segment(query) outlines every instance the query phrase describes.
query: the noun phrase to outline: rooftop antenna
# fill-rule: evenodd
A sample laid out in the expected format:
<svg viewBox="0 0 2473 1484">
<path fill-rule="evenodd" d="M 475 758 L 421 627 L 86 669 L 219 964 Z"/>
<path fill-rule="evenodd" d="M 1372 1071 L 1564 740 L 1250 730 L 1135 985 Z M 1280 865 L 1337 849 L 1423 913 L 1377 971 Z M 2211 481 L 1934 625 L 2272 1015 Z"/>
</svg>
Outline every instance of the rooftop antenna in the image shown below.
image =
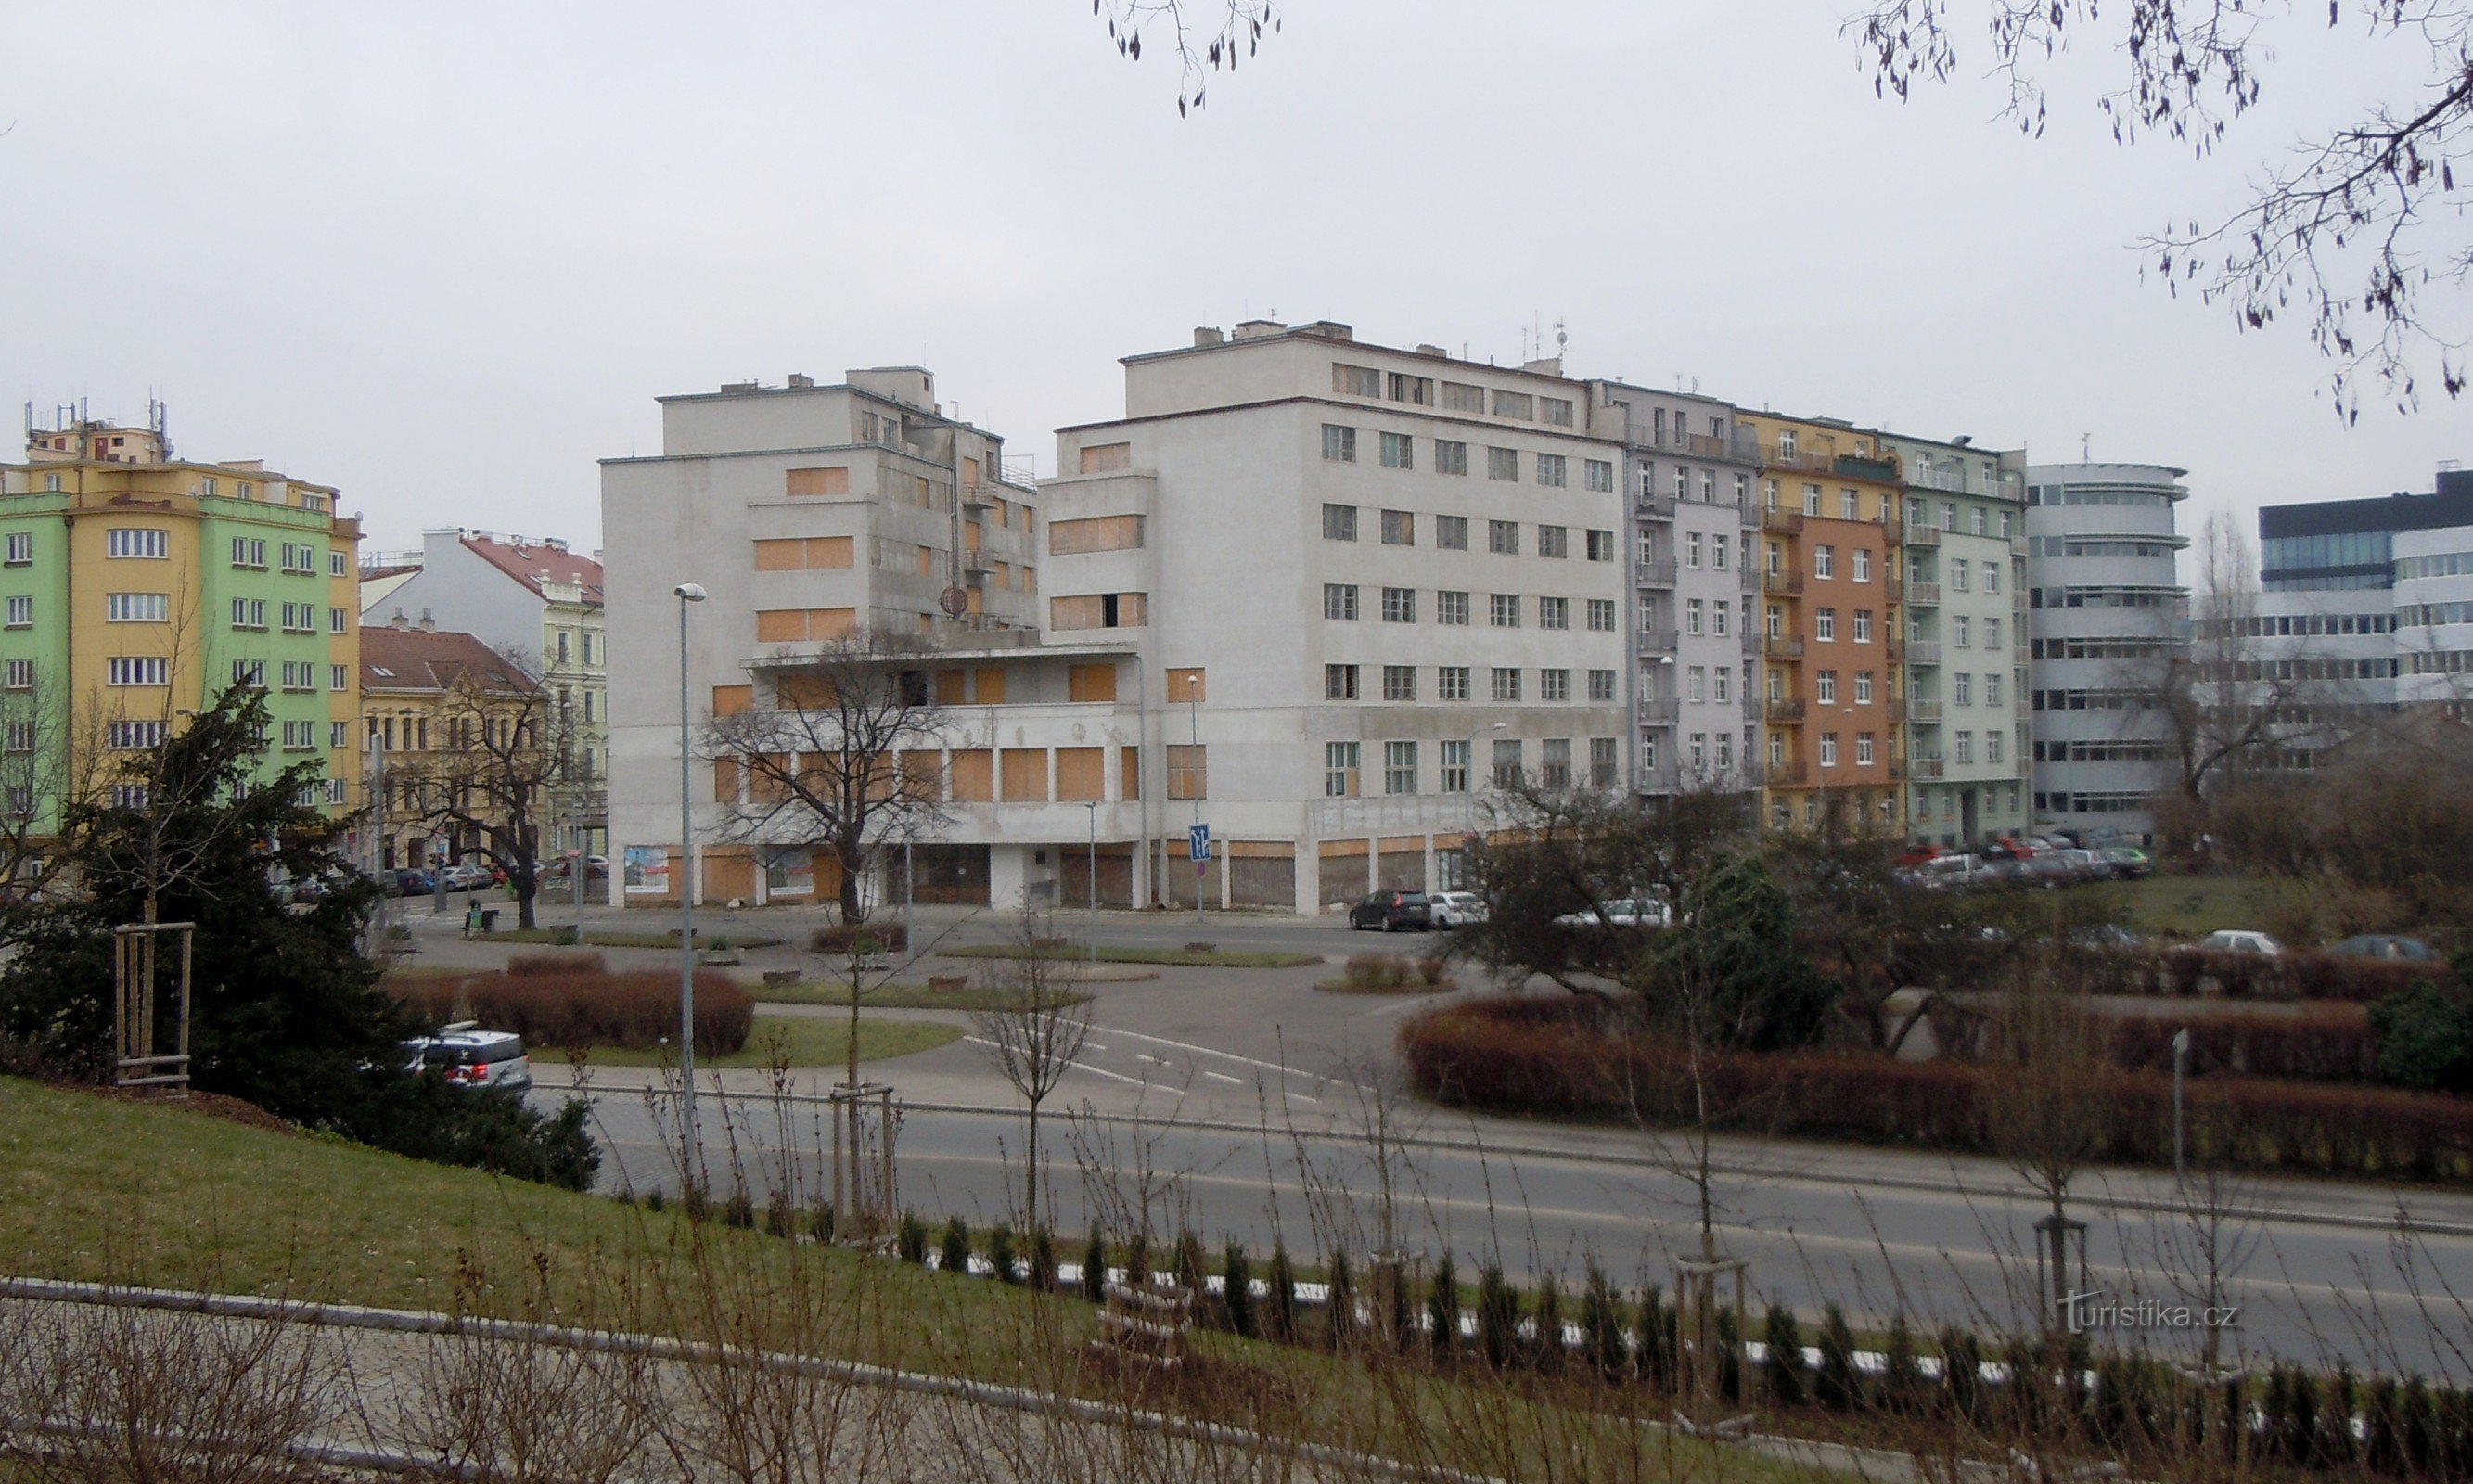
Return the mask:
<svg viewBox="0 0 2473 1484">
<path fill-rule="evenodd" d="M 2091 434 L 2081 432 L 2081 463 L 2091 462 Z"/>
<path fill-rule="evenodd" d="M 1557 357 L 1558 361 L 1564 356 L 1569 339 L 1564 321 L 1559 319 L 1556 323 L 1556 332 Z"/>
</svg>

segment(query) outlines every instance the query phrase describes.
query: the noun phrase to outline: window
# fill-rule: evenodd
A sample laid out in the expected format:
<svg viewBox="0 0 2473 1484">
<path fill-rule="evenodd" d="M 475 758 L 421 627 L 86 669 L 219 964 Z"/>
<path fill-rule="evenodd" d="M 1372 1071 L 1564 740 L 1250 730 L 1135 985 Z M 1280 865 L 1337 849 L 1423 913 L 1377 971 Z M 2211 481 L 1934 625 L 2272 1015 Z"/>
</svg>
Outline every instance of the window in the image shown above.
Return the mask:
<svg viewBox="0 0 2473 1484">
<path fill-rule="evenodd" d="M 1871 705 L 1874 695 L 1875 672 L 1868 670 L 1858 670 L 1855 675 L 1854 685 L 1854 700 L 1857 705 Z"/>
<path fill-rule="evenodd" d="M 1980 537 L 1986 535 L 1987 531 L 1988 513 L 1983 507 L 1978 506 L 1970 510 L 1970 528 L 1973 535 Z"/>
<path fill-rule="evenodd" d="M 317 682 L 317 665 L 314 661 L 284 660 L 281 665 L 281 686 L 286 691 L 315 691 Z"/>
<path fill-rule="evenodd" d="M 1468 549 L 1468 517 L 1453 515 L 1438 515 L 1434 517 L 1435 545 L 1440 549 L 1464 551 Z"/>
<path fill-rule="evenodd" d="M 1488 464 L 1489 479 L 1501 482 L 1516 482 L 1519 477 L 1519 455 L 1516 449 L 1490 446 Z"/>
<path fill-rule="evenodd" d="M 1567 486 L 1567 472 L 1568 461 L 1565 455 L 1541 453 L 1535 456 L 1536 482 L 1542 486 L 1562 487 Z"/>
<path fill-rule="evenodd" d="M 142 750 L 159 745 L 165 738 L 165 724 L 158 720 L 149 721 L 116 720 L 106 725 L 107 748 L 121 751 Z"/>
<path fill-rule="evenodd" d="M 1568 789 L 1571 785 L 1571 746 L 1569 738 L 1545 739 L 1541 744 L 1540 782 L 1546 788 L 1557 790 Z"/>
<path fill-rule="evenodd" d="M 282 570 L 288 573 L 314 573 L 316 569 L 316 552 L 311 546 L 286 541 L 281 548 Z"/>
<path fill-rule="evenodd" d="M 1383 544 L 1411 546 L 1415 544 L 1413 513 L 1385 509 L 1381 515 L 1381 539 Z"/>
<path fill-rule="evenodd" d="M 1837 767 L 1838 762 L 1838 735 L 1833 731 L 1821 734 L 1818 750 L 1818 765 L 1825 769 Z"/>
<path fill-rule="evenodd" d="M 1815 673 L 1815 700 L 1822 705 L 1835 705 L 1837 699 L 1837 673 L 1834 670 L 1820 670 Z"/>
<path fill-rule="evenodd" d="M 1492 784 L 1499 789 L 1515 788 L 1521 780 L 1524 770 L 1522 756 L 1523 743 L 1516 739 L 1496 739 L 1492 746 Z"/>
<path fill-rule="evenodd" d="M 1325 664 L 1325 700 L 1330 701 L 1353 701 L 1358 699 L 1358 667 L 1352 664 Z"/>
<path fill-rule="evenodd" d="M 1701 771 L 1705 766 L 1707 754 L 1706 749 L 1707 734 L 1703 732 L 1694 732 L 1690 735 L 1689 749 L 1690 766 L 1695 774 Z"/>
<path fill-rule="evenodd" d="M 1723 598 L 1712 601 L 1712 633 L 1718 637 L 1729 636 L 1730 631 L 1731 601 Z"/>
<path fill-rule="evenodd" d="M 1611 492 L 1614 488 L 1614 466 L 1608 461 L 1589 460 L 1584 463 L 1585 489 L 1593 492 Z"/>
<path fill-rule="evenodd" d="M 1436 622 L 1441 625 L 1467 626 L 1471 621 L 1471 597 L 1467 591 L 1439 590 L 1436 594 Z"/>
<path fill-rule="evenodd" d="M 328 745 L 330 749 L 342 749 L 349 746 L 349 722 L 335 721 L 330 723 Z"/>
<path fill-rule="evenodd" d="M 1693 598 L 1687 600 L 1685 634 L 1692 635 L 1698 635 L 1704 633 L 1704 599 Z"/>
<path fill-rule="evenodd" d="M 1590 773 L 1589 783 L 1592 788 L 1608 789 L 1616 786 L 1619 779 L 1619 755 L 1616 738 L 1600 737 L 1589 739 Z"/>
<path fill-rule="evenodd" d="M 107 684 L 113 686 L 162 686 L 168 683 L 169 659 L 162 657 L 113 657 L 107 659 Z M 27 684 L 32 684 L 30 664 Z"/>
<path fill-rule="evenodd" d="M 264 600 L 236 597 L 231 600 L 231 627 L 238 629 L 254 629 L 263 630 L 266 626 L 266 605 Z"/>
<path fill-rule="evenodd" d="M 1588 599 L 1586 610 L 1586 625 L 1590 632 L 1613 633 L 1617 624 L 1617 605 L 1613 599 Z"/>
<path fill-rule="evenodd" d="M 305 602 L 286 602 L 281 605 L 281 628 L 288 633 L 315 633 L 317 625 L 316 605 Z"/>
<path fill-rule="evenodd" d="M 315 722 L 303 720 L 288 720 L 282 723 L 282 745 L 287 750 L 307 750 L 315 747 Z"/>
<path fill-rule="evenodd" d="M 1820 488 L 1817 484 L 1806 483 L 1802 490 L 1802 513 L 1808 516 L 1815 516 L 1819 515 Z"/>
<path fill-rule="evenodd" d="M 1326 745 L 1326 797 L 1356 797 L 1359 792 L 1359 744 L 1356 742 L 1331 742 Z"/>
<path fill-rule="evenodd" d="M 1953 705 L 1962 706 L 1972 705 L 1972 676 L 1964 672 L 1953 673 L 1951 679 L 1952 692 L 1951 699 Z"/>
<path fill-rule="evenodd" d="M 1997 707 L 2003 706 L 2003 676 L 1998 672 L 1988 672 L 1983 675 L 1984 704 L 1988 706 Z"/>
<path fill-rule="evenodd" d="M 1540 419 L 1551 425 L 1568 427 L 1573 425 L 1574 412 L 1574 403 L 1569 399 L 1549 397 L 1540 397 L 1538 403 Z"/>
<path fill-rule="evenodd" d="M 1489 551 L 1495 554 L 1518 555 L 1521 549 L 1520 528 L 1517 522 L 1504 520 L 1489 520 Z"/>
<path fill-rule="evenodd" d="M 1568 528 L 1558 525 L 1540 525 L 1537 529 L 1537 554 L 1543 558 L 1568 560 Z"/>
<path fill-rule="evenodd" d="M 343 664 L 329 664 L 328 669 L 328 688 L 331 692 L 344 693 L 349 689 L 349 668 Z"/>
<path fill-rule="evenodd" d="M 1996 651 L 2003 649 L 2003 621 L 1997 617 L 1986 617 L 1983 621 L 1984 649 Z"/>
<path fill-rule="evenodd" d="M 1391 741 L 1383 743 L 1384 760 L 1384 794 L 1389 795 L 1414 795 L 1417 791 L 1417 744 L 1413 741 Z"/>
<path fill-rule="evenodd" d="M 1712 701 L 1719 705 L 1731 703 L 1733 668 L 1721 665 L 1715 668 L 1713 672 Z"/>
<path fill-rule="evenodd" d="M 1494 667 L 1491 672 L 1491 699 L 1496 702 L 1518 702 L 1521 698 L 1521 673 L 1519 669 L 1507 667 Z"/>
<path fill-rule="evenodd" d="M 111 558 L 155 559 L 169 560 L 169 532 L 161 529 L 132 528 L 108 528 L 107 533 L 107 557 Z"/>
<path fill-rule="evenodd" d="M 1868 731 L 1858 732 L 1856 743 L 1856 765 L 1869 768 L 1874 763 L 1876 739 L 1875 733 Z"/>
<path fill-rule="evenodd" d="M 32 628 L 34 620 L 34 598 L 30 595 L 12 595 L 6 598 L 6 627 L 13 629 Z"/>
<path fill-rule="evenodd" d="M 1549 668 L 1540 670 L 1539 700 L 1546 702 L 1566 702 L 1570 701 L 1571 673 L 1568 669 Z"/>
<path fill-rule="evenodd" d="M 1392 372 L 1387 375 L 1388 396 L 1390 400 L 1419 405 L 1430 405 L 1433 400 L 1434 382 L 1429 378 L 1400 372 Z"/>
<path fill-rule="evenodd" d="M 1984 754 L 1986 763 L 1998 764 L 2004 760 L 2004 738 L 2002 733 L 1996 730 L 1986 730 L 1984 737 Z"/>
<path fill-rule="evenodd" d="M 1538 625 L 1541 630 L 1565 631 L 1569 629 L 1569 599 L 1561 597 L 1541 597 L 1538 601 Z"/>
<path fill-rule="evenodd" d="M 1860 509 L 1858 492 L 1850 488 L 1841 488 L 1838 513 L 1840 519 L 1853 520 L 1858 518 Z"/>
<path fill-rule="evenodd" d="M 36 749 L 36 724 L 31 721 L 10 721 L 6 728 L 6 751 L 14 754 L 33 753 Z"/>
<path fill-rule="evenodd" d="M 346 552 L 338 551 L 329 551 L 328 575 L 332 577 L 344 577 L 349 575 Z"/>
<path fill-rule="evenodd" d="M 1173 800 L 1197 800 L 1207 798 L 1208 747 L 1171 744 L 1165 747 L 1166 797 Z"/>
<path fill-rule="evenodd" d="M 1358 588 L 1353 585 L 1325 584 L 1324 588 L 1324 615 L 1327 620 L 1353 621 L 1358 619 Z"/>
<path fill-rule="evenodd" d="M 328 629 L 330 634 L 340 635 L 348 633 L 349 613 L 348 609 L 341 607 L 330 607 L 328 610 Z"/>
<path fill-rule="evenodd" d="M 31 564 L 33 558 L 33 537 L 31 533 L 11 533 L 6 537 L 5 561 L 7 565 L 22 565 Z"/>
<path fill-rule="evenodd" d="M 1950 586 L 1954 591 L 1968 591 L 1970 586 L 1970 562 L 1964 558 L 1953 558 L 1949 562 Z"/>
<path fill-rule="evenodd" d="M 1593 703 L 1612 703 L 1616 698 L 1616 671 L 1612 669 L 1591 669 L 1588 673 L 1588 700 Z"/>
<path fill-rule="evenodd" d="M 1470 791 L 1471 742 L 1462 740 L 1439 742 L 1439 788 L 1442 793 L 1465 793 Z"/>
<path fill-rule="evenodd" d="M 1953 754 L 1955 762 L 1961 764 L 1969 764 L 1973 763 L 1974 742 L 1972 730 L 1959 730 L 1955 733 Z"/>
<path fill-rule="evenodd" d="M 1814 616 L 1814 637 L 1820 641 L 1834 641 L 1836 636 L 1836 609 L 1828 607 L 1817 608 Z"/>
<path fill-rule="evenodd" d="M 1492 411 L 1495 416 L 1526 419 L 1534 419 L 1533 398 L 1528 395 L 1497 390 L 1492 393 Z"/>
<path fill-rule="evenodd" d="M 1381 589 L 1381 616 L 1383 621 L 1395 623 L 1412 623 L 1416 621 L 1415 589 L 1386 586 Z"/>
<path fill-rule="evenodd" d="M 1382 375 L 1375 369 L 1333 363 L 1333 390 L 1335 394 L 1366 397 L 1381 397 L 1382 390 Z"/>
<path fill-rule="evenodd" d="M 1416 667 L 1408 665 L 1386 664 L 1382 668 L 1382 699 L 1391 702 L 1413 702 L 1416 698 Z"/>
<path fill-rule="evenodd" d="M 1706 701 L 1706 667 L 1695 665 L 1687 668 L 1687 699 L 1696 705 Z"/>
<path fill-rule="evenodd" d="M 2002 589 L 2002 579 L 2000 562 L 1988 562 L 1983 565 L 1983 590 L 1987 593 L 1998 594 Z"/>
<path fill-rule="evenodd" d="M 261 690 L 265 688 L 265 662 L 261 660 L 234 659 L 231 666 L 232 683 L 236 686 L 246 686 Z"/>
<path fill-rule="evenodd" d="M 1724 534 L 1713 534 L 1711 538 L 1711 568 L 1721 572 L 1730 569 L 1730 539 Z"/>
<path fill-rule="evenodd" d="M 1743 473 L 1737 473 L 1734 477 L 1734 503 L 1739 509 L 1747 506 L 1749 501 L 1750 476 Z"/>
<path fill-rule="evenodd" d="M 28 690 L 35 686 L 35 665 L 31 659 L 9 659 L 0 670 L 0 685 L 11 690 Z"/>
<path fill-rule="evenodd" d="M 1322 536 L 1326 540 L 1353 541 L 1357 540 L 1357 512 L 1356 507 L 1324 503 L 1322 507 Z"/>
<path fill-rule="evenodd" d="M 146 784 L 114 784 L 110 792 L 114 807 L 128 810 L 142 809 L 147 806 L 150 794 Z M 235 784 L 235 797 L 239 796 L 242 785 Z"/>
<path fill-rule="evenodd" d="M 1483 414 L 1486 405 L 1484 389 L 1474 385 L 1445 381 L 1441 385 L 1442 407 L 1451 411 Z"/>
<path fill-rule="evenodd" d="M 1436 695 L 1438 700 L 1463 702 L 1469 700 L 1470 666 L 1443 666 L 1437 668 Z"/>
<path fill-rule="evenodd" d="M 1867 583 L 1871 581 L 1871 551 L 1867 548 L 1855 548 L 1851 554 L 1851 564 L 1852 580 L 1859 583 Z"/>
<path fill-rule="evenodd" d="M 1965 615 L 1956 615 L 1953 621 L 1953 635 L 1955 647 L 1961 648 L 1971 647 L 1971 625 L 1969 617 Z"/>
<path fill-rule="evenodd" d="M 1465 476 L 1468 470 L 1467 444 L 1463 442 L 1437 440 L 1434 444 L 1433 464 L 1435 471 L 1442 474 Z"/>
<path fill-rule="evenodd" d="M 1380 463 L 1385 467 L 1406 470 L 1414 468 L 1413 439 L 1410 435 L 1384 432 L 1380 435 Z"/>
<path fill-rule="evenodd" d="M 1324 424 L 1322 428 L 1322 456 L 1326 461 L 1356 462 L 1356 428 L 1347 426 Z"/>
<path fill-rule="evenodd" d="M 1703 537 L 1698 531 L 1686 534 L 1685 565 L 1688 569 L 1697 570 L 1703 567 Z"/>
<path fill-rule="evenodd" d="M 1521 600 L 1517 594 L 1490 594 L 1490 626 L 1501 628 L 1521 628 Z"/>
<path fill-rule="evenodd" d="M 1813 572 L 1814 577 L 1825 579 L 1834 578 L 1835 555 L 1834 546 L 1827 544 L 1818 544 L 1813 550 Z"/>
<path fill-rule="evenodd" d="M 1616 557 L 1615 534 L 1612 530 L 1590 529 L 1585 532 L 1585 548 L 1586 560 L 1593 562 L 1613 562 Z"/>
</svg>

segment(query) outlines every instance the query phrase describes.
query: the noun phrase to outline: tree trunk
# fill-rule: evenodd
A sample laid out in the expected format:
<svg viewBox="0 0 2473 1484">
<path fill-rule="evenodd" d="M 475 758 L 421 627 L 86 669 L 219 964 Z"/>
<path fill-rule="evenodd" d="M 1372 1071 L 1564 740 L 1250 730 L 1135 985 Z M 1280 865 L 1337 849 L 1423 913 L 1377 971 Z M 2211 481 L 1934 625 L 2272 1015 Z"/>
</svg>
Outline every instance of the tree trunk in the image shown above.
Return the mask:
<svg viewBox="0 0 2473 1484">
<path fill-rule="evenodd" d="M 1038 1204 L 1039 1158 L 1039 1102 L 1033 1099 L 1028 1104 L 1027 1161 L 1025 1212 L 1027 1233 L 1035 1234 L 1039 1229 Z"/>
<path fill-rule="evenodd" d="M 840 868 L 838 904 L 841 921 L 845 923 L 855 924 L 863 922 L 865 915 L 862 893 L 862 873 L 865 865 L 863 853 L 838 842 L 835 847 L 835 855 Z"/>
<path fill-rule="evenodd" d="M 538 874 L 528 862 L 511 875 L 511 886 L 516 896 L 520 928 L 528 931 L 537 928 L 536 902 L 539 885 Z"/>
</svg>

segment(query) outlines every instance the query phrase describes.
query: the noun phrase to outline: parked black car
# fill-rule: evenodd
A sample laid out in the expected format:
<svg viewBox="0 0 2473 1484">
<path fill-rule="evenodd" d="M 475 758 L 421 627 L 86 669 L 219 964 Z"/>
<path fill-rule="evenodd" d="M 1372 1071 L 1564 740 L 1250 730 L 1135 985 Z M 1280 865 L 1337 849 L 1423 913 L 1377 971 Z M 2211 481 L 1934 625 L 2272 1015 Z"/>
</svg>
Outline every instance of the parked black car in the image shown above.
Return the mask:
<svg viewBox="0 0 2473 1484">
<path fill-rule="evenodd" d="M 1353 930 L 1372 928 L 1387 932 L 1407 929 L 1426 931 L 1431 927 L 1430 908 L 1428 897 L 1422 892 L 1387 891 L 1371 894 L 1350 911 L 1350 923 Z"/>
<path fill-rule="evenodd" d="M 417 868 L 397 869 L 394 874 L 395 888 L 397 895 L 407 897 L 431 895 L 433 888 L 433 881 L 428 871 Z"/>
</svg>

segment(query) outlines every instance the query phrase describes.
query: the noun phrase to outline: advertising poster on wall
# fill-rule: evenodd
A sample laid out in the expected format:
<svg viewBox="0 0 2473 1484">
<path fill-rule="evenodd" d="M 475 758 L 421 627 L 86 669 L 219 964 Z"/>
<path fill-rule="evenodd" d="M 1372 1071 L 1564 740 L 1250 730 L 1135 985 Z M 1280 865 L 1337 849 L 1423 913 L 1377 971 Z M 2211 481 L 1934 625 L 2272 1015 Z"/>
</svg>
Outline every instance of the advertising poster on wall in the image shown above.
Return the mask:
<svg viewBox="0 0 2473 1484">
<path fill-rule="evenodd" d="M 766 855 L 766 892 L 768 897 L 812 897 L 814 890 L 813 856 L 808 847 L 772 848 Z"/>
<path fill-rule="evenodd" d="M 631 895 L 667 895 L 669 891 L 669 853 L 664 848 L 629 846 L 625 849 L 623 859 L 624 891 Z"/>
</svg>

